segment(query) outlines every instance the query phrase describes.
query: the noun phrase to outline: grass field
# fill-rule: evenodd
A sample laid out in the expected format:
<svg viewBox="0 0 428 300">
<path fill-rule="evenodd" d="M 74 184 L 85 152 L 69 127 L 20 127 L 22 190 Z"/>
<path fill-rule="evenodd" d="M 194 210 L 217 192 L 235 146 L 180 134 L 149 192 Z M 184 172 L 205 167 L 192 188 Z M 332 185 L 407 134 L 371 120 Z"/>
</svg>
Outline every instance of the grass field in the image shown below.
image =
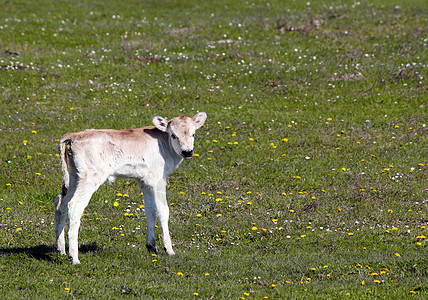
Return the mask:
<svg viewBox="0 0 428 300">
<path fill-rule="evenodd" d="M 140 298 L 147 299 L 425 299 L 428 295 L 428 186 L 427 182 L 428 9 L 425 1 L 309 1 L 165 1 L 39 1 L 0 1 L 0 218 L 0 293 L 3 299 L 38 298 L 115 299 Z M 143 198 L 133 180 L 118 180 L 97 190 L 83 216 L 79 239 L 81 265 L 75 266 L 54 251 L 53 202 L 62 185 L 56 144 L 63 133 L 90 128 L 130 128 L 150 125 L 153 116 L 195 115 L 199 110 L 208 113 L 207 123 L 197 133 L 194 159 L 184 162 L 169 178 L 167 195 L 171 211 L 170 226 L 176 257 L 169 257 L 163 252 L 153 257 L 145 248 L 146 227 Z"/>
</svg>

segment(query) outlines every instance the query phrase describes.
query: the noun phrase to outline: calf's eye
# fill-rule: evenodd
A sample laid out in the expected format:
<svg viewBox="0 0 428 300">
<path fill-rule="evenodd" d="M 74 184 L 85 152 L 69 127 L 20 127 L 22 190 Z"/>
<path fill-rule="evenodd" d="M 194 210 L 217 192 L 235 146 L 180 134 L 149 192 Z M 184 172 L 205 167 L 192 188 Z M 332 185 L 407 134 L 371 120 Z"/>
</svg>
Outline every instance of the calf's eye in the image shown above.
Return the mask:
<svg viewBox="0 0 428 300">
<path fill-rule="evenodd" d="M 171 136 L 173 139 L 177 139 L 177 136 L 174 134 L 173 134 Z"/>
</svg>

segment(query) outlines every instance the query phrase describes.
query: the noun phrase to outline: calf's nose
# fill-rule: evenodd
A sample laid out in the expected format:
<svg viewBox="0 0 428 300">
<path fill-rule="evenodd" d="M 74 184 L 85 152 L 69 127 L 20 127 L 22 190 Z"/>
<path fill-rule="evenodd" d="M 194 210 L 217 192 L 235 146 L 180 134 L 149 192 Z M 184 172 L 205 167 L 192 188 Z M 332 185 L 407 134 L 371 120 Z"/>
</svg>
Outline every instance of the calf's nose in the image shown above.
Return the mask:
<svg viewBox="0 0 428 300">
<path fill-rule="evenodd" d="M 192 150 L 183 150 L 181 153 L 183 157 L 188 158 L 192 157 L 194 153 L 194 151 Z"/>
</svg>

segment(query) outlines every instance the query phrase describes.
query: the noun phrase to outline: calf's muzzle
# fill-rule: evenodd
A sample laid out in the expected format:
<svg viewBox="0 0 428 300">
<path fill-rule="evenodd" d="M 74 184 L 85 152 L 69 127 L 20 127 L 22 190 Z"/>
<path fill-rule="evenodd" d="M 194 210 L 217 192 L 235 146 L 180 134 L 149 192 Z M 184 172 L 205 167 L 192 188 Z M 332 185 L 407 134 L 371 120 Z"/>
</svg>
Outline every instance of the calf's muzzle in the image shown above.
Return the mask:
<svg viewBox="0 0 428 300">
<path fill-rule="evenodd" d="M 181 155 L 185 158 L 191 158 L 193 156 L 194 152 L 193 150 L 183 150 L 181 153 Z"/>
</svg>

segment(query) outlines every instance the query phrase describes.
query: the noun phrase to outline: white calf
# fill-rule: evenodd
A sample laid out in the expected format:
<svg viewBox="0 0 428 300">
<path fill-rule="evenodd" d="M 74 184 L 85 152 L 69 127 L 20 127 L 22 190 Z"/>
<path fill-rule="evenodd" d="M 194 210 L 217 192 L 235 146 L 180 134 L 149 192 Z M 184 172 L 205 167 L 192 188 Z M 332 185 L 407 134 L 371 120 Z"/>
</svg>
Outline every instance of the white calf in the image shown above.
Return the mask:
<svg viewBox="0 0 428 300">
<path fill-rule="evenodd" d="M 59 143 L 59 148 L 63 178 L 62 191 L 55 199 L 55 222 L 56 244 L 57 248 L 61 254 L 66 254 L 64 233 L 67 211 L 69 216 L 69 253 L 73 264 L 79 264 L 78 253 L 78 233 L 81 217 L 93 193 L 106 181 L 112 181 L 116 178 L 132 178 L 138 183 L 143 193 L 148 228 L 146 245 L 149 251 L 157 253 L 154 229 L 157 216 L 161 225 L 164 248 L 169 256 L 174 254 L 168 228 L 169 210 L 166 198 L 166 181 L 169 174 L 178 167 L 181 162 L 192 157 L 195 131 L 202 126 L 207 116 L 203 111 L 191 118 L 184 116 L 174 118 L 168 121 L 158 116 L 153 119 L 154 127 L 145 127 L 127 130 L 104 130 L 90 129 L 74 133 L 69 133 L 63 136 Z"/>
</svg>

